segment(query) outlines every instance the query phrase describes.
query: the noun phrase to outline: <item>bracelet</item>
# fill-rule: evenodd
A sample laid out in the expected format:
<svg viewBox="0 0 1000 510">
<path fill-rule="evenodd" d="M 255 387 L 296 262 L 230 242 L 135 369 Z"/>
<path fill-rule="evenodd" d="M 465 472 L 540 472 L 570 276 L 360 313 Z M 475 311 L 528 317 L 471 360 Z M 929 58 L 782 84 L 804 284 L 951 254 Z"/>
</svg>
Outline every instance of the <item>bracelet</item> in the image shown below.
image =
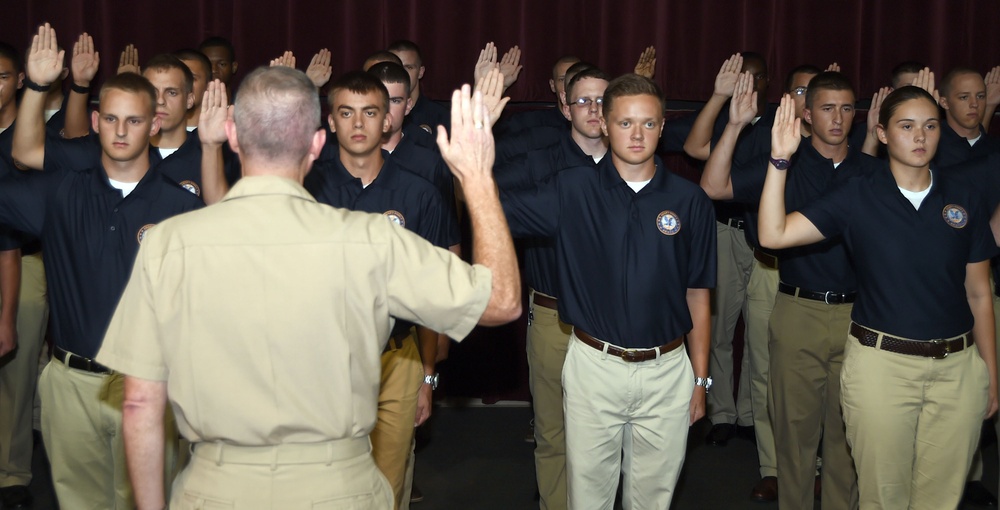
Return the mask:
<svg viewBox="0 0 1000 510">
<path fill-rule="evenodd" d="M 51 84 L 43 85 L 37 83 L 30 80 L 29 78 L 25 77 L 23 80 L 23 85 L 27 88 L 38 92 L 45 93 L 49 91 L 51 87 Z"/>
<path fill-rule="evenodd" d="M 90 90 L 90 86 L 81 86 L 73 82 L 70 88 L 71 91 L 81 94 L 89 94 Z"/>
</svg>

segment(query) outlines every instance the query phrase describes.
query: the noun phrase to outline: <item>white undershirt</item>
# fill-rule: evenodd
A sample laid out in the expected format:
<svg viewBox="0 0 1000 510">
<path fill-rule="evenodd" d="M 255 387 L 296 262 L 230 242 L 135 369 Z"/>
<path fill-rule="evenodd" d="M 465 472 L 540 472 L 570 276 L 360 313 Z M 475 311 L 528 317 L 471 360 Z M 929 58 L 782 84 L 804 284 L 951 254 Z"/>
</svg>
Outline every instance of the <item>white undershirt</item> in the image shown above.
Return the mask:
<svg viewBox="0 0 1000 510">
<path fill-rule="evenodd" d="M 591 156 L 595 162 L 595 163 L 599 163 L 603 158 L 606 154 L 607 153 L 597 156 Z"/>
<path fill-rule="evenodd" d="M 1 134 L 9 128 L 9 126 L 7 127 L 0 128 L 0 134 Z"/>
<path fill-rule="evenodd" d="M 126 182 L 118 181 L 109 178 L 109 182 L 114 188 L 118 189 L 123 193 L 123 197 L 127 197 L 137 186 L 138 182 Z"/>
<path fill-rule="evenodd" d="M 177 151 L 180 148 L 158 148 L 158 150 L 162 158 L 165 159 Z"/>
<path fill-rule="evenodd" d="M 48 122 L 54 115 L 60 111 L 59 109 L 55 109 L 53 110 L 45 110 L 44 113 L 44 117 L 46 122 Z"/>
<path fill-rule="evenodd" d="M 197 130 L 197 126 L 186 126 L 186 131 L 190 133 L 191 132 L 193 132 L 196 128 Z"/>
<path fill-rule="evenodd" d="M 626 181 L 629 187 L 633 189 L 633 191 L 637 193 L 647 185 L 652 179 L 642 181 Z"/>
<path fill-rule="evenodd" d="M 914 208 L 918 210 L 922 202 L 929 193 L 930 188 L 933 183 L 933 174 L 931 174 L 931 181 L 927 188 L 921 191 L 909 191 L 899 186 L 900 191 L 906 199 L 910 201 Z"/>
<path fill-rule="evenodd" d="M 970 147 L 975 145 L 974 144 L 982 137 L 982 131 L 980 131 L 980 133 L 977 137 L 969 139 L 967 139 L 968 143 L 969 143 Z"/>
</svg>

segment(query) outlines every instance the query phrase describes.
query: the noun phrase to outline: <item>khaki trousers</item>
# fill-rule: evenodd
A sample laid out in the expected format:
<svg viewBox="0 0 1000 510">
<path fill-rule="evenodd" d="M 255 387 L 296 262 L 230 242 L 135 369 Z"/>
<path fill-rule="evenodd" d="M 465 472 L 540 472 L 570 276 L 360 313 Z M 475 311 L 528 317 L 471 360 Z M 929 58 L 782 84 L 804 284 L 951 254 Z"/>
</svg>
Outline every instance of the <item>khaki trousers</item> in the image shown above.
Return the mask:
<svg viewBox="0 0 1000 510">
<path fill-rule="evenodd" d="M 968 477 L 969 482 L 982 480 L 983 472 L 982 450 L 976 449 Z M 993 303 L 995 323 L 995 331 L 1000 332 L 1000 298 L 994 294 L 993 299 Z M 1000 437 L 1000 420 L 995 417 L 992 420 L 997 437 Z M 1000 366 L 1000 348 L 997 351 L 998 366 Z M 994 283 L 991 277 L 991 289 Z M 1000 491 L 1000 486 L 997 490 Z"/>
<path fill-rule="evenodd" d="M 39 370 L 39 357 L 43 346 L 48 317 L 48 304 L 46 298 L 46 280 L 40 253 L 22 257 L 21 281 L 17 319 L 18 342 L 16 351 L 0 364 L 0 487 L 29 484 L 31 479 L 31 464 L 33 445 L 33 410 Z"/>
<path fill-rule="evenodd" d="M 752 250 L 748 245 L 743 231 L 717 221 L 717 287 L 712 291 L 711 328 L 711 346 L 709 362 L 709 372 L 713 378 L 713 387 L 706 397 L 706 412 L 712 424 L 735 423 L 745 426 L 753 425 L 753 414 L 751 402 L 749 356 L 743 355 L 740 381 L 734 381 L 733 341 L 736 326 L 741 312 L 746 316 L 748 282 L 755 259 Z M 734 401 L 733 384 L 738 384 L 737 396 Z"/>
<path fill-rule="evenodd" d="M 974 345 L 940 360 L 888 352 L 861 345 L 853 336 L 849 336 L 842 375 L 842 399 L 848 437 L 858 470 L 861 507 L 865 509 L 951 509 L 959 506 L 973 452 L 977 447 L 988 398 L 989 383 L 988 370 Z"/>
<path fill-rule="evenodd" d="M 749 361 L 750 394 L 753 422 L 755 429 L 760 477 L 777 476 L 777 465 L 774 435 L 767 406 L 769 373 L 770 369 L 769 352 L 769 322 L 775 302 L 779 278 L 777 269 L 772 269 L 755 259 L 747 289 L 747 308 L 744 359 Z"/>
<path fill-rule="evenodd" d="M 779 509 L 811 509 L 814 499 L 816 453 L 822 436 L 822 508 L 826 510 L 857 509 L 857 477 L 846 441 L 844 424 L 840 407 L 840 374 L 844 356 L 845 337 L 849 327 L 852 304 L 828 305 L 822 302 L 777 293 L 770 324 L 770 384 L 768 401 L 776 446 Z"/>
<path fill-rule="evenodd" d="M 388 510 L 393 508 L 393 494 L 385 478 L 372 462 L 367 439 L 361 438 L 310 444 L 294 444 L 248 448 L 206 443 L 196 445 L 189 464 L 175 481 L 169 507 L 174 510 L 243 508 Z"/>
<path fill-rule="evenodd" d="M 50 462 L 54 487 L 61 509 L 87 508 L 117 510 L 132 510 L 135 506 L 132 489 L 128 478 L 122 434 L 122 411 L 124 376 L 118 373 L 103 375 L 72 369 L 54 358 L 43 371 L 39 384 L 42 401 L 42 434 Z M 174 476 L 177 454 L 177 431 L 172 412 L 167 411 L 165 425 L 165 487 L 169 488 Z"/>
<path fill-rule="evenodd" d="M 577 339 L 574 333 L 571 337 L 563 373 L 567 457 L 568 508 L 582 510 L 612 510 L 620 474 L 624 476 L 622 507 L 626 510 L 665 509 L 669 507 L 685 456 L 690 417 L 690 403 L 694 387 L 694 373 L 685 349 L 680 348 L 649 361 L 629 363 L 601 352 Z"/>
<path fill-rule="evenodd" d="M 377 467 L 385 476 L 393 491 L 396 509 L 400 508 L 405 498 L 408 502 L 409 494 L 404 492 L 406 469 L 411 455 L 417 399 L 417 394 L 423 381 L 423 369 L 417 345 L 411 327 L 411 334 L 397 344 L 390 338 L 388 348 L 382 355 L 381 361 L 382 368 L 378 407 L 375 426 L 371 433 L 372 456 Z"/>
<path fill-rule="evenodd" d="M 567 508 L 566 469 L 566 451 L 563 408 L 562 372 L 568 348 L 572 327 L 559 319 L 557 310 L 534 304 L 534 290 L 529 293 L 529 321 L 527 333 L 527 356 L 529 367 L 529 386 L 532 396 L 534 415 L 534 433 L 536 445 L 534 453 L 537 483 L 540 497 L 540 509 L 545 510 L 559 510 Z"/>
</svg>

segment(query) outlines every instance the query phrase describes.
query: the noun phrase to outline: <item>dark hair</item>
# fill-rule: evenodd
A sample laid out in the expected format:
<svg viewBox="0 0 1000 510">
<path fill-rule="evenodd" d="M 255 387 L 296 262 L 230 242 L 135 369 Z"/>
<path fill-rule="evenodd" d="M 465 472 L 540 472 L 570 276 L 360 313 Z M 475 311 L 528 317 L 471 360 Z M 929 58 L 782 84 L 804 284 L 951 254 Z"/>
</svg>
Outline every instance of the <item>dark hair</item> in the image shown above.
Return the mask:
<svg viewBox="0 0 1000 510">
<path fill-rule="evenodd" d="M 578 61 L 567 68 L 564 77 L 564 84 L 568 84 L 569 81 L 577 74 L 583 71 L 589 69 L 597 67 L 588 62 Z"/>
<path fill-rule="evenodd" d="M 182 61 L 186 61 L 188 60 L 200 62 L 204 67 L 204 70 L 207 74 L 206 81 L 211 81 L 212 75 L 212 66 L 211 62 L 205 54 L 198 50 L 186 48 L 175 51 L 173 55 Z"/>
<path fill-rule="evenodd" d="M 406 91 L 409 92 L 410 88 L 410 79 L 409 74 L 403 66 L 394 62 L 379 62 L 368 69 L 367 73 L 373 75 L 384 84 L 403 84 Z"/>
<path fill-rule="evenodd" d="M 890 73 L 891 82 L 894 88 L 897 88 L 896 83 L 900 75 L 906 73 L 917 73 L 927 67 L 922 63 L 914 61 L 904 61 L 894 66 Z"/>
<path fill-rule="evenodd" d="M 101 105 L 108 91 L 114 89 L 129 93 L 147 96 L 149 100 L 149 112 L 151 116 L 155 114 L 157 99 L 157 92 L 155 88 L 148 79 L 136 73 L 129 72 L 116 75 L 105 81 L 102 86 L 99 94 L 100 103 Z"/>
<path fill-rule="evenodd" d="M 793 82 L 795 75 L 801 73 L 817 75 L 823 72 L 818 68 L 810 64 L 805 64 L 794 67 L 787 75 L 785 82 L 784 92 L 791 92 Z"/>
<path fill-rule="evenodd" d="M 840 91 L 844 90 L 849 91 L 854 94 L 853 88 L 846 76 L 838 72 L 832 71 L 825 71 L 815 76 L 809 81 L 808 88 L 805 99 L 805 104 L 807 108 L 811 108 L 816 94 L 822 90 L 829 90 Z"/>
<path fill-rule="evenodd" d="M 392 42 L 387 48 L 387 51 L 393 52 L 398 51 L 412 51 L 416 53 L 421 65 L 423 62 L 421 52 L 418 45 L 412 41 L 403 39 Z"/>
<path fill-rule="evenodd" d="M 757 52 L 753 51 L 746 51 L 741 53 L 744 61 L 744 67 L 748 60 L 755 60 L 762 64 L 763 70 L 766 74 L 768 68 L 766 60 L 763 55 Z"/>
<path fill-rule="evenodd" d="M 369 62 L 372 65 L 383 62 L 392 62 L 403 66 L 401 59 L 395 54 L 387 50 L 380 50 L 367 57 L 363 63 L 362 68 L 366 70 L 370 69 Z"/>
<path fill-rule="evenodd" d="M 185 94 L 191 93 L 193 89 L 194 78 L 191 69 L 177 57 L 171 54 L 158 54 L 151 58 L 146 64 L 145 71 L 168 71 L 174 69 L 180 70 L 184 77 Z"/>
<path fill-rule="evenodd" d="M 213 36 L 206 39 L 199 45 L 198 49 L 203 52 L 205 48 L 212 47 L 223 47 L 228 53 L 230 62 L 236 61 L 235 49 L 229 40 L 219 36 Z"/>
<path fill-rule="evenodd" d="M 0 58 L 6 58 L 11 61 L 17 73 L 21 73 L 24 72 L 24 62 L 22 54 L 12 46 L 4 42 L 0 42 Z"/>
<path fill-rule="evenodd" d="M 925 90 L 915 86 L 903 86 L 889 94 L 883 101 L 880 108 L 878 123 L 885 129 L 888 125 L 893 115 L 902 103 L 915 99 L 925 99 L 936 108 L 937 104 L 932 95 Z"/>
<path fill-rule="evenodd" d="M 655 97 L 660 104 L 660 112 L 662 115 L 664 108 L 664 100 L 662 92 L 658 85 L 652 80 L 633 73 L 629 73 L 618 77 L 610 82 L 603 96 L 603 113 L 606 117 L 613 108 L 613 104 L 616 99 L 620 97 L 643 95 L 651 95 Z"/>
<path fill-rule="evenodd" d="M 975 74 L 981 78 L 982 76 L 979 72 L 972 68 L 964 66 L 958 66 L 950 70 L 940 82 L 939 91 L 941 96 L 945 96 L 949 95 L 954 79 L 960 76 L 968 74 Z"/>
<path fill-rule="evenodd" d="M 582 80 L 590 78 L 603 80 L 611 82 L 611 78 L 603 71 L 595 67 L 588 67 L 574 74 L 572 78 L 566 83 L 565 90 L 567 101 L 568 102 L 572 92 L 573 87 Z"/>
<path fill-rule="evenodd" d="M 383 112 L 387 112 L 389 98 L 387 89 L 380 79 L 364 71 L 352 71 L 343 75 L 333 82 L 329 89 L 328 98 L 329 107 L 334 108 L 333 100 L 337 92 L 341 90 L 347 90 L 353 93 L 359 94 L 378 93 L 382 98 L 382 108 Z"/>
<path fill-rule="evenodd" d="M 581 59 L 575 56 L 569 55 L 566 55 L 559 57 L 553 65 L 552 72 L 553 70 L 553 77 L 555 77 L 555 71 L 557 67 L 563 64 L 569 63 L 574 64 L 582 61 Z"/>
</svg>

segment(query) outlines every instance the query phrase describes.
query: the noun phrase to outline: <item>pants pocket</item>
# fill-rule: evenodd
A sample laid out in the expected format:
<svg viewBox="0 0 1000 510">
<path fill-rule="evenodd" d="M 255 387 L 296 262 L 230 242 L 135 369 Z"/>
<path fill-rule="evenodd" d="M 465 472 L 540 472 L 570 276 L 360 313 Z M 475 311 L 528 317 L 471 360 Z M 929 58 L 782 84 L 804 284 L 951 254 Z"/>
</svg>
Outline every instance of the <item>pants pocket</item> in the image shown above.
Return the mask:
<svg viewBox="0 0 1000 510">
<path fill-rule="evenodd" d="M 181 510 L 196 510 L 231 509 L 235 508 L 234 502 L 210 497 L 196 493 L 190 492 L 185 492 L 182 497 L 181 506 Z"/>
</svg>

